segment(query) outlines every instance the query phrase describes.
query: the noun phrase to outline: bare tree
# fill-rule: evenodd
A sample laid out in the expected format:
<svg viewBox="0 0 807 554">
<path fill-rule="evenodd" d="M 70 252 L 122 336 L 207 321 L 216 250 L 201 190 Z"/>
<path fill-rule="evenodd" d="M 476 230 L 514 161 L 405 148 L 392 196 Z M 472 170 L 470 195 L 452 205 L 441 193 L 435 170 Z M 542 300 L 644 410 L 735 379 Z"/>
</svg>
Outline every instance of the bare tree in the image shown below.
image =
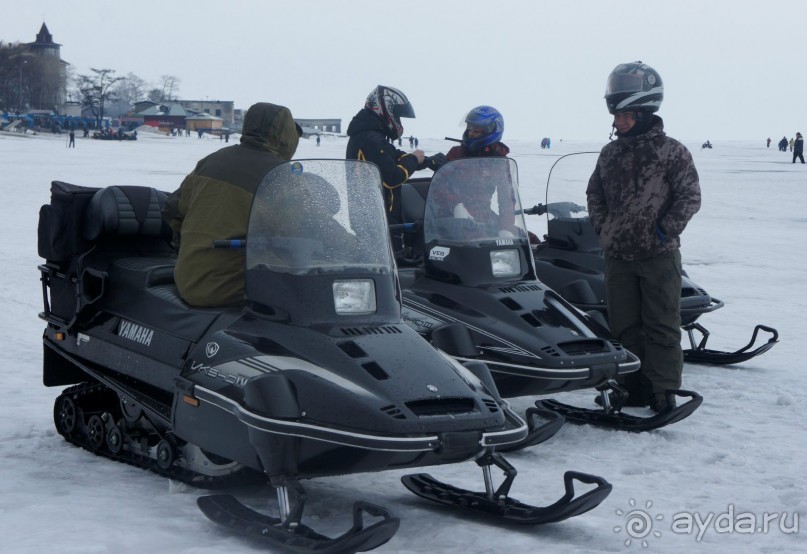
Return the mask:
<svg viewBox="0 0 807 554">
<path fill-rule="evenodd" d="M 78 75 L 78 86 L 82 99 L 82 106 L 90 108 L 97 121 L 99 130 L 101 127 L 104 115 L 104 106 L 107 101 L 113 101 L 117 99 L 112 86 L 123 79 L 123 77 L 114 77 L 115 70 L 90 68 L 94 75 Z"/>
<path fill-rule="evenodd" d="M 130 104 L 134 104 L 146 98 L 149 85 L 145 80 L 130 72 L 118 82 L 114 88 L 114 91 L 118 99 L 128 102 Z"/>
<path fill-rule="evenodd" d="M 160 101 L 168 101 L 177 99 L 176 93 L 178 93 L 181 79 L 173 75 L 162 75 L 160 78 L 162 89 L 162 96 Z"/>
</svg>

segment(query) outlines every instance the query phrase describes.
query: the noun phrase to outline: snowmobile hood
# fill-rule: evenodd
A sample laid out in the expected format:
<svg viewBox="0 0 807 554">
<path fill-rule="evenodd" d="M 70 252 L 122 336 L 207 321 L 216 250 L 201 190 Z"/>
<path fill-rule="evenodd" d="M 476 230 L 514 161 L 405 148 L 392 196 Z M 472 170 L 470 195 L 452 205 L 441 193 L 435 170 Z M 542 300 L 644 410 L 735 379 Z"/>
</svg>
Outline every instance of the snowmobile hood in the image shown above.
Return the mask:
<svg viewBox="0 0 807 554">
<path fill-rule="evenodd" d="M 243 125 L 243 134 L 241 138 L 241 144 L 258 149 L 265 149 L 277 154 L 288 161 L 292 158 L 298 145 L 299 138 L 302 134 L 302 129 L 295 123 L 289 108 L 269 103 L 257 103 L 250 107 L 244 118 Z"/>
</svg>

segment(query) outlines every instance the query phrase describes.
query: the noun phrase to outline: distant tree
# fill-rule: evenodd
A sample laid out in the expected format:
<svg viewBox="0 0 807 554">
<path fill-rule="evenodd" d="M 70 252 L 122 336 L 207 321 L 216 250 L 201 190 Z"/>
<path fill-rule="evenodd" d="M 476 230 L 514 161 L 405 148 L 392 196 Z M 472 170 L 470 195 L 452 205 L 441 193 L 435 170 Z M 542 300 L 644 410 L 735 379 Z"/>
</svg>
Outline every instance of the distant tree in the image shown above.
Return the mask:
<svg viewBox="0 0 807 554">
<path fill-rule="evenodd" d="M 181 79 L 172 75 L 162 75 L 160 79 L 162 90 L 161 102 L 175 100 L 177 99 L 176 93 L 178 93 Z"/>
<path fill-rule="evenodd" d="M 149 85 L 146 81 L 130 72 L 118 82 L 114 88 L 114 91 L 119 100 L 125 101 L 130 104 L 134 104 L 146 98 Z"/>
<path fill-rule="evenodd" d="M 25 50 L 24 46 L 17 43 L 4 43 L 0 40 L 0 107 L 6 110 L 16 111 L 25 106 L 31 104 L 30 93 L 30 79 L 33 56 Z"/>
<path fill-rule="evenodd" d="M 117 99 L 113 87 L 117 82 L 121 81 L 124 77 L 114 77 L 115 70 L 90 68 L 94 75 L 78 75 L 78 87 L 82 100 L 82 107 L 89 108 L 97 120 L 98 128 L 100 128 L 103 120 L 105 103 L 108 101 L 113 101 Z"/>
<path fill-rule="evenodd" d="M 157 102 L 158 103 L 164 101 L 162 89 L 157 88 L 153 88 L 148 91 L 147 95 L 147 99 L 153 102 Z"/>
</svg>

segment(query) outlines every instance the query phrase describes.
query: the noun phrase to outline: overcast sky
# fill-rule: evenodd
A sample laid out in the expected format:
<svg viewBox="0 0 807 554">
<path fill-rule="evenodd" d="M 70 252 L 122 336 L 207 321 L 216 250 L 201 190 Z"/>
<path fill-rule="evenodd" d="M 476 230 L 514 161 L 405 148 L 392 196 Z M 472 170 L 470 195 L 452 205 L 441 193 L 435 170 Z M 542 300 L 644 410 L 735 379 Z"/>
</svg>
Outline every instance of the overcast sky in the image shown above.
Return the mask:
<svg viewBox="0 0 807 554">
<path fill-rule="evenodd" d="M 505 139 L 608 139 L 611 121 L 602 98 L 607 75 L 617 64 L 641 59 L 662 74 L 666 94 L 660 113 L 671 136 L 688 140 L 777 139 L 807 130 L 807 69 L 805 65 L 807 2 L 791 0 L 677 0 L 673 2 L 566 0 L 409 0 L 402 2 L 354 0 L 171 0 L 124 3 L 95 0 L 25 0 L 0 17 L 0 41 L 31 42 L 44 21 L 76 74 L 89 73 L 89 67 L 115 69 L 118 75 L 132 73 L 150 82 L 167 73 L 181 78 L 180 98 L 233 100 L 241 109 L 261 100 L 289 106 L 296 118 L 342 118 L 344 131 L 374 85 L 385 84 L 402 89 L 413 104 L 418 118 L 404 121 L 405 133 L 425 137 L 460 136 L 465 112 L 479 104 L 497 107 L 505 115 Z"/>
</svg>

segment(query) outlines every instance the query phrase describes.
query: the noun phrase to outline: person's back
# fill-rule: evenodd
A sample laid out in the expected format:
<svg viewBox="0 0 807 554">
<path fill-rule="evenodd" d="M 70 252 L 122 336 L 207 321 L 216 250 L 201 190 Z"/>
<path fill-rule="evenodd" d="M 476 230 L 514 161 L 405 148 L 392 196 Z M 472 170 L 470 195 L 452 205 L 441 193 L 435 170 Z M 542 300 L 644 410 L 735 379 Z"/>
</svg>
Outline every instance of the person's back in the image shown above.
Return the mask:
<svg viewBox="0 0 807 554">
<path fill-rule="evenodd" d="M 162 214 L 173 229 L 178 253 L 175 271 L 175 280 L 180 294 L 185 301 L 194 306 L 215 306 L 238 305 L 244 303 L 244 252 L 239 250 L 213 249 L 213 240 L 245 238 L 247 231 L 248 219 L 253 197 L 258 185 L 270 169 L 292 158 L 297 147 L 300 131 L 287 108 L 267 103 L 258 103 L 249 108 L 245 116 L 241 144 L 223 148 L 199 161 L 194 171 L 185 178 L 179 189 L 169 196 Z"/>
</svg>

